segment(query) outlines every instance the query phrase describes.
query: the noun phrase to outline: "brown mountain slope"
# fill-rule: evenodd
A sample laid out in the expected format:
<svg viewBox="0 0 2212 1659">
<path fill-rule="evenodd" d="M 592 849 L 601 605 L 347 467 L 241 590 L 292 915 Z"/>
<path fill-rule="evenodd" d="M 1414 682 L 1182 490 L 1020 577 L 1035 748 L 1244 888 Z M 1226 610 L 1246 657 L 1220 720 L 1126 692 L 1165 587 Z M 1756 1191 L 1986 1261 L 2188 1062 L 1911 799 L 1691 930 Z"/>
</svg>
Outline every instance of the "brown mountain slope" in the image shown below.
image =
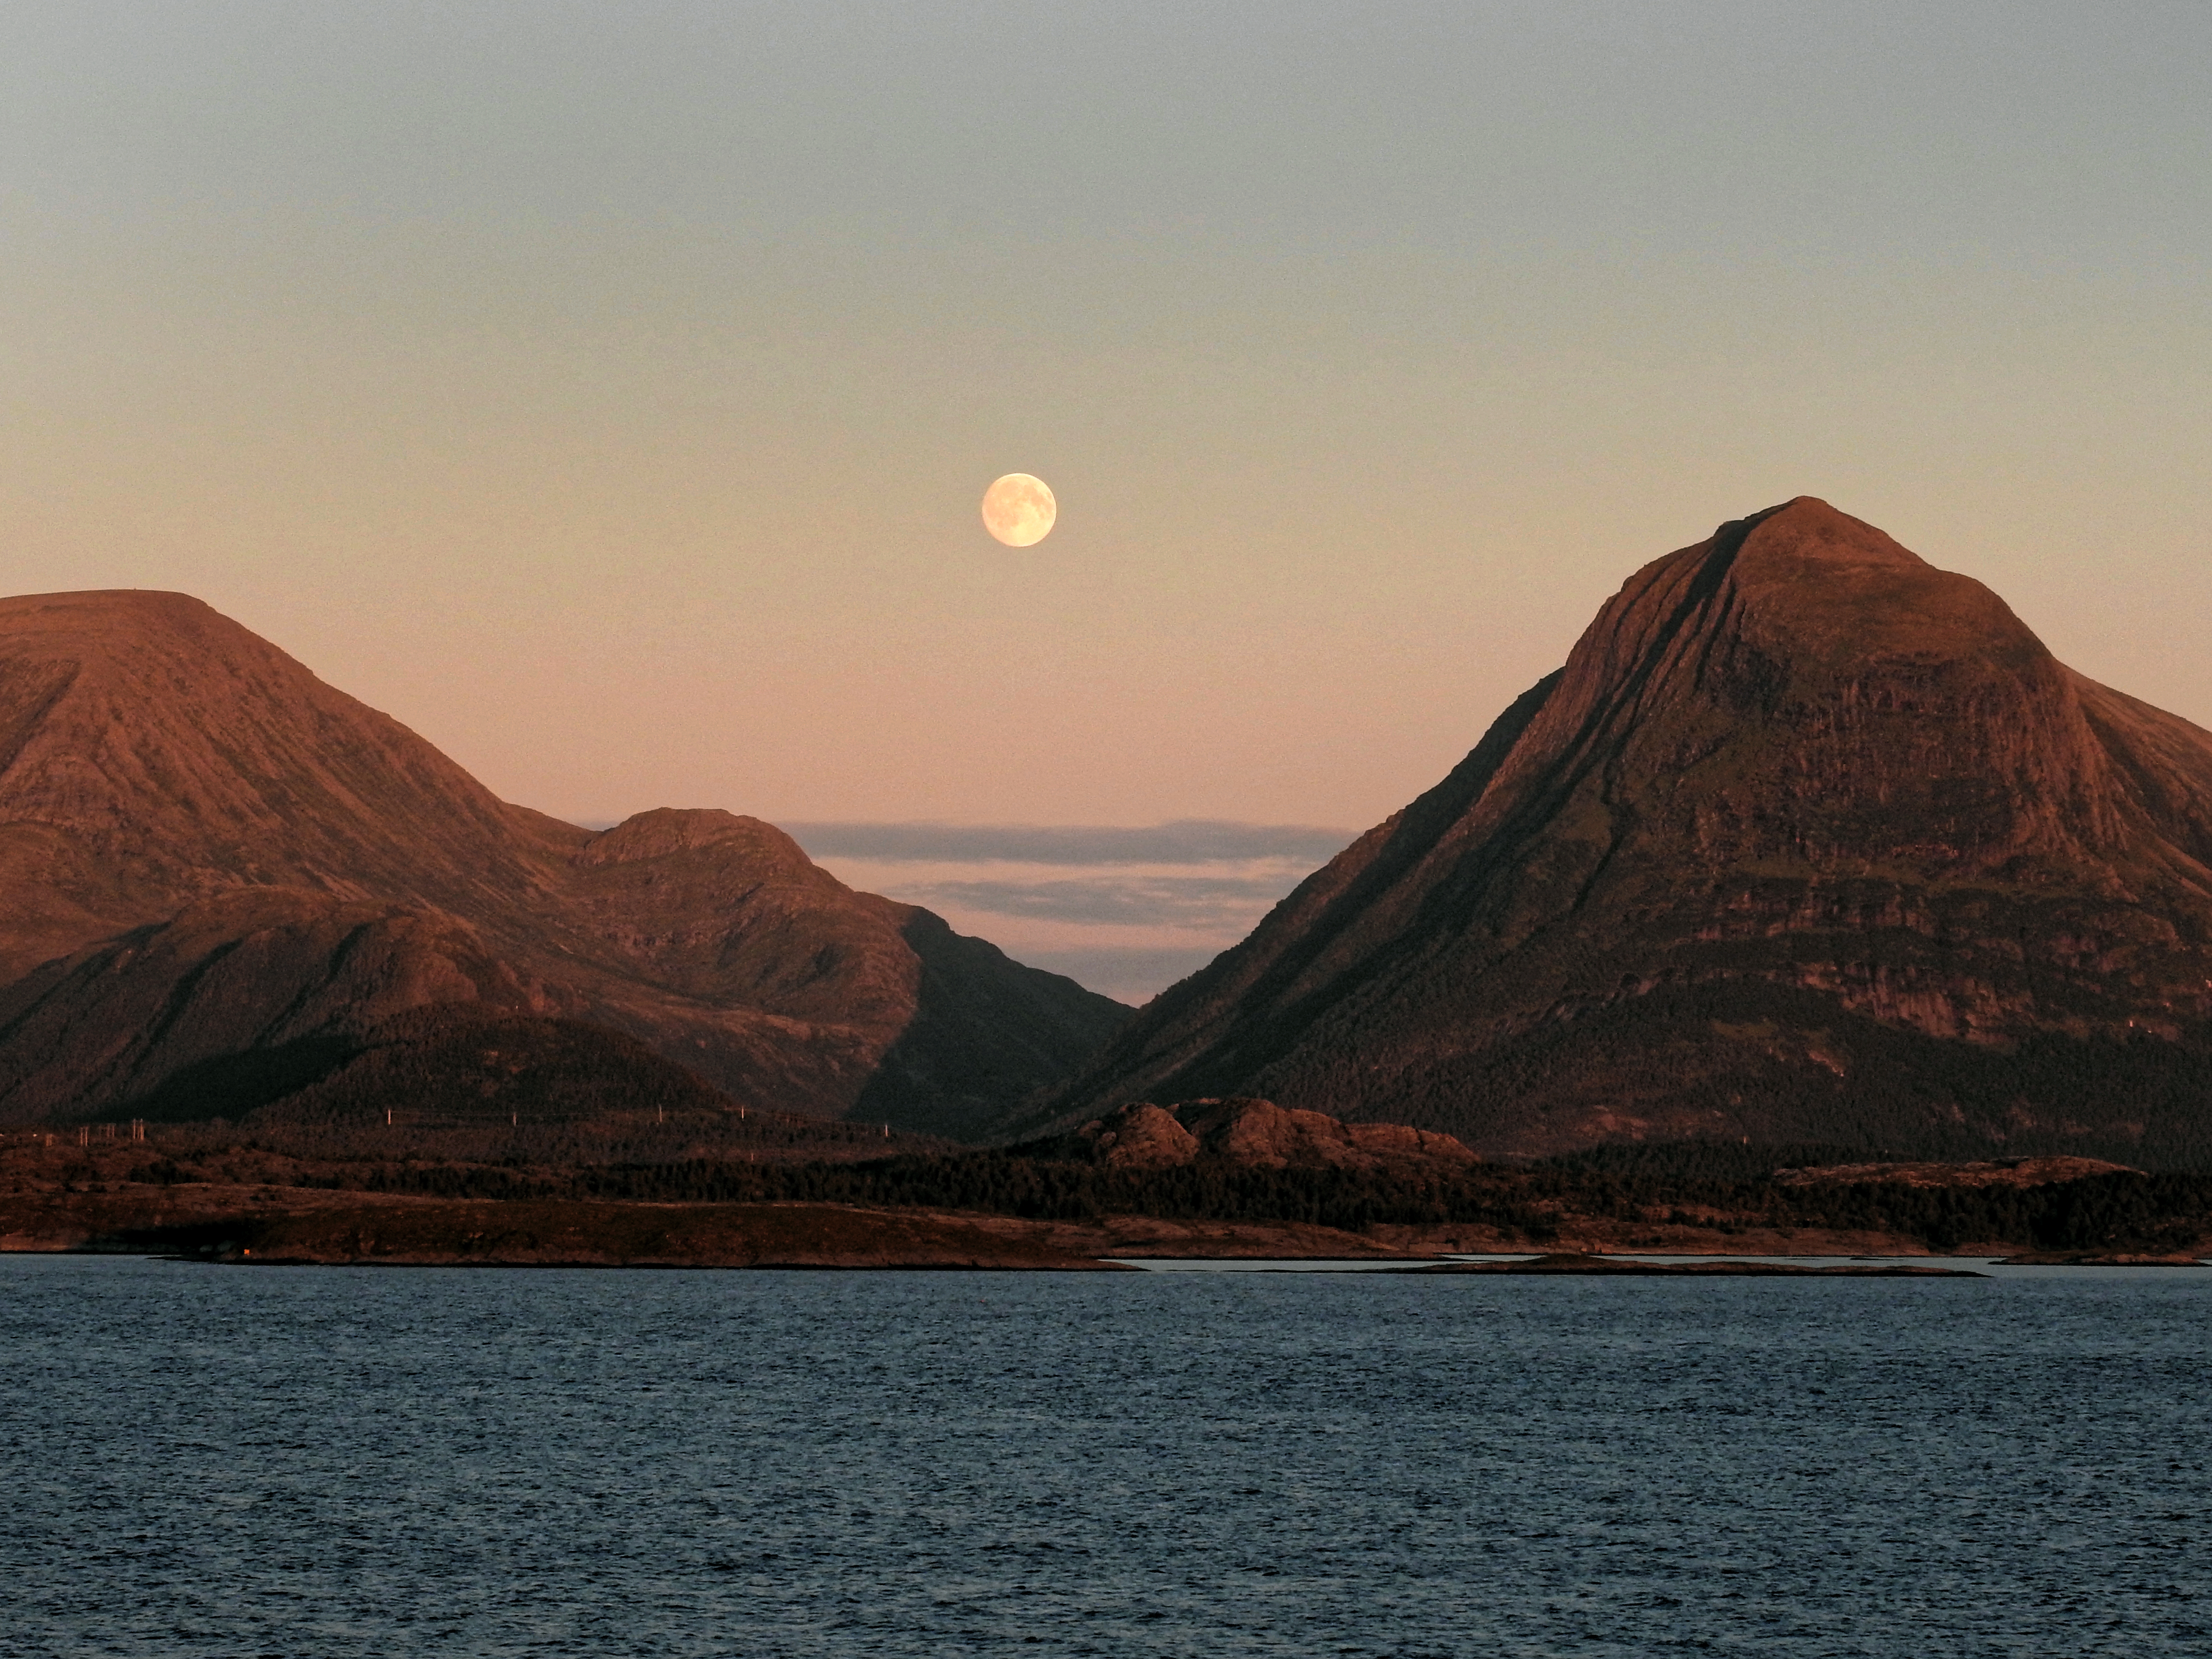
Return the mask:
<svg viewBox="0 0 2212 1659">
<path fill-rule="evenodd" d="M 0 975 L 19 973 L 92 937 L 173 914 L 181 901 L 243 885 L 295 885 L 349 897 L 420 902 L 464 913 L 480 905 L 507 908 L 538 896 L 546 856 L 581 845 L 590 833 L 505 805 L 405 728 L 329 687 L 267 643 L 186 595 L 131 592 L 35 596 L 0 601 Z"/>
<path fill-rule="evenodd" d="M 1519 699 L 1449 778 L 1313 876 L 1237 947 L 1153 1003 L 1051 1113 L 1017 1127 L 1076 1122 L 1130 1100 L 1249 1092 L 1291 1106 L 1445 1129 L 1485 1152 L 1544 1152 L 1626 1136 L 1857 1140 L 1959 1152 L 1995 1146 L 2151 1148 L 2171 1158 L 2212 1152 L 2212 734 L 2073 675 L 1980 583 L 1932 568 L 1874 528 L 1803 497 L 1646 566 L 1603 609 L 1562 669 Z"/>
<path fill-rule="evenodd" d="M 951 934 L 927 913 L 844 888 L 772 826 L 720 811 L 651 811 L 599 834 L 501 802 L 432 747 L 196 600 L 173 593 L 101 592 L 0 599 L 0 1121 L 124 1114 L 157 1097 L 168 1113 L 231 1109 L 362 1043 L 378 1024 L 409 1009 L 449 1002 L 613 1028 L 750 1104 L 830 1117 L 854 1111 L 958 1135 L 1068 1073 L 1127 1017 L 1122 1006 Z"/>
</svg>

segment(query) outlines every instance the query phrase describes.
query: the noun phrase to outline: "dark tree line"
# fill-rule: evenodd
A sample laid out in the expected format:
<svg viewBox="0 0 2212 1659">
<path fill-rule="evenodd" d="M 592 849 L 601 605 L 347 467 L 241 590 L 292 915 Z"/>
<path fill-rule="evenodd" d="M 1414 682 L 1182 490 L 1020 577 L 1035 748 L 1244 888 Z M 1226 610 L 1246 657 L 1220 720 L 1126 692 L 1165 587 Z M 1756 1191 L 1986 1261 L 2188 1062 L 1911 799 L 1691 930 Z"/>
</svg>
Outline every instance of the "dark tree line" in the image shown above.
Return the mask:
<svg viewBox="0 0 2212 1659">
<path fill-rule="evenodd" d="M 1871 1160 L 1866 1149 L 1819 1146 L 1771 1148 L 1692 1143 L 1674 1146 L 1603 1149 L 1520 1168 L 1483 1166 L 1459 1173 L 1402 1174 L 1319 1168 L 1255 1169 L 1209 1158 L 1167 1170 L 1118 1170 L 995 1152 L 899 1157 L 862 1162 L 775 1164 L 711 1159 L 590 1165 L 558 1170 L 456 1163 L 362 1163 L 298 1179 L 333 1188 L 495 1200 L 563 1197 L 649 1202 L 813 1202 L 984 1212 L 1039 1219 L 1081 1221 L 1129 1213 L 1174 1219 L 1308 1223 L 1353 1231 L 1375 1224 L 1481 1225 L 1539 1243 L 1557 1237 L 1563 1219 L 1578 1215 L 1619 1223 L 1883 1231 L 1917 1239 L 1938 1250 L 1978 1241 L 2013 1241 L 2054 1250 L 2185 1244 L 2212 1218 L 2212 1175 L 2117 1173 L 2040 1186 L 1919 1187 L 1893 1181 L 1791 1186 L 1773 1178 L 1780 1168 Z M 161 1160 L 135 1173 L 140 1180 L 195 1179 L 196 1171 Z"/>
</svg>

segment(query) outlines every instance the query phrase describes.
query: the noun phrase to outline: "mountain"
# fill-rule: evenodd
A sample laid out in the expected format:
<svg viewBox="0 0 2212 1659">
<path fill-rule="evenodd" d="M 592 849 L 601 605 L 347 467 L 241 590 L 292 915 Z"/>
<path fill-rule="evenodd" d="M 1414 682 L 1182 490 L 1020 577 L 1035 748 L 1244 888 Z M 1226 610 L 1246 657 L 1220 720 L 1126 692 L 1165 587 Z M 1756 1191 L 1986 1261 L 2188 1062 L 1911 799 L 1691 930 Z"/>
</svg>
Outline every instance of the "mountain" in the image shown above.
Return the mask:
<svg viewBox="0 0 2212 1659">
<path fill-rule="evenodd" d="M 405 727 L 327 685 L 267 642 L 185 595 L 120 591 L 0 599 L 0 1122 L 138 1115 L 237 1116 L 313 1084 L 410 1011 L 464 1004 L 488 1017 L 560 1021 L 563 1036 L 538 1046 L 584 1075 L 617 1074 L 638 1045 L 738 1102 L 828 1118 L 854 1115 L 957 1137 L 1077 1067 L 1127 1018 L 1126 1007 L 953 933 L 930 912 L 845 888 L 770 824 L 721 811 L 658 810 L 596 833 L 502 802 Z M 582 1060 L 598 1032 L 607 1052 Z"/>
<path fill-rule="evenodd" d="M 2212 734 L 2073 673 L 1981 583 L 1935 568 L 1879 531 L 1808 497 L 1745 518 L 1644 568 L 1603 607 L 1565 665 L 1515 702 L 1449 776 L 1304 883 L 1242 944 L 1152 1003 L 1089 1073 L 1009 1134 L 1072 1126 L 1126 1103 L 1249 1094 L 1356 1120 L 1393 1120 L 1452 1133 L 1485 1154 L 1548 1154 L 1616 1139 L 1688 1138 L 1881 1144 L 1910 1157 L 2101 1150 L 2134 1163 L 2212 1158 Z"/>
</svg>

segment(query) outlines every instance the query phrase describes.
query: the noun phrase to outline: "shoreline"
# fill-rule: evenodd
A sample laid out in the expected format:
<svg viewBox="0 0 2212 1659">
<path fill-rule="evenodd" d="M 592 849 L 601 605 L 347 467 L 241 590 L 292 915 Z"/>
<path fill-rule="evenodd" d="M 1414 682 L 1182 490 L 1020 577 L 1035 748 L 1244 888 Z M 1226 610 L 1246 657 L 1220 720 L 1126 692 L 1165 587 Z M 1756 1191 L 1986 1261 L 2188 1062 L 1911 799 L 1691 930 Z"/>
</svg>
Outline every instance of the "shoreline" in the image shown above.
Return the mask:
<svg viewBox="0 0 2212 1659">
<path fill-rule="evenodd" d="M 1583 1227 L 1539 1242 L 1466 1225 L 1377 1225 L 1357 1233 L 1310 1224 L 1115 1216 L 1081 1221 L 1034 1219 L 994 1213 L 798 1202 L 665 1203 L 581 1199 L 456 1199 L 327 1190 L 182 1184 L 167 1188 L 0 1195 L 0 1254 L 127 1254 L 250 1266 L 538 1267 L 1140 1272 L 1145 1261 L 1342 1261 L 1386 1273 L 1790 1273 L 1854 1276 L 1973 1273 L 1943 1264 L 1963 1258 L 2023 1266 L 2197 1266 L 2196 1252 L 2044 1251 L 2024 1241 L 1985 1240 L 1938 1255 L 1917 1240 L 1870 1232 L 1769 1233 L 1670 1227 L 1676 1237 L 1655 1242 L 1645 1226 L 1633 1241 Z M 1457 1261 L 1460 1255 L 1522 1257 L 1524 1261 Z M 1827 1258 L 1824 1267 L 1790 1265 L 1789 1257 Z M 1714 1257 L 1709 1263 L 1650 1258 Z"/>
</svg>

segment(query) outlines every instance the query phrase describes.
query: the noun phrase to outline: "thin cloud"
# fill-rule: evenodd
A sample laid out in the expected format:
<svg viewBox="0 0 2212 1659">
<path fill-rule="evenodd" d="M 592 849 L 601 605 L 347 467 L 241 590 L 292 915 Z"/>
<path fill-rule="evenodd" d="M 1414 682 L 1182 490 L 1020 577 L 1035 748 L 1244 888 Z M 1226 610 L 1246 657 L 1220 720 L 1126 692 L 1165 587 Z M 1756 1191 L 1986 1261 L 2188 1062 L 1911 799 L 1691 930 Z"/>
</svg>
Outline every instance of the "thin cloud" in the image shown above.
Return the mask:
<svg viewBox="0 0 2212 1659">
<path fill-rule="evenodd" d="M 1265 824 L 1213 820 L 1181 820 L 1149 827 L 1019 825 L 958 825 L 928 823 L 803 823 L 781 825 L 811 856 L 894 861 L 1086 866 L 1231 863 L 1264 858 L 1297 858 L 1318 866 L 1349 844 L 1356 832 L 1320 826 Z"/>
<path fill-rule="evenodd" d="M 932 908 L 1088 924 L 1180 927 L 1248 927 L 1283 896 L 1287 884 L 1279 878 L 1189 877 L 1149 875 L 1022 881 L 962 880 L 902 885 L 896 896 Z"/>
</svg>

